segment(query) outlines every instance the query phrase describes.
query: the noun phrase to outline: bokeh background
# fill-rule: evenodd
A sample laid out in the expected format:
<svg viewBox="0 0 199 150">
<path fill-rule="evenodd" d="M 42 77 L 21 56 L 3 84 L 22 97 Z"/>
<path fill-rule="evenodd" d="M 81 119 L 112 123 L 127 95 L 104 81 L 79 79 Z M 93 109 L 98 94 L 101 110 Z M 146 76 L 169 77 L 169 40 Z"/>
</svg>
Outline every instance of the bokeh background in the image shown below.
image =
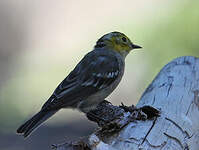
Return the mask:
<svg viewBox="0 0 199 150">
<path fill-rule="evenodd" d="M 135 43 L 144 47 L 143 50 L 135 51 L 127 57 L 125 75 L 120 85 L 108 98 L 112 103 L 118 105 L 122 102 L 127 105 L 135 104 L 139 99 L 146 88 L 163 66 L 173 59 L 177 57 L 186 55 L 199 56 L 199 1 L 193 0 L 149 0 L 145 1 L 135 0 L 118 0 L 112 1 L 102 0 L 98 1 L 88 0 L 81 1 L 73 0 L 62 0 L 56 1 L 42 0 L 1 0 L 0 3 L 0 150 L 39 150 L 50 149 L 50 145 L 56 143 L 62 143 L 66 140 L 72 140 L 87 135 L 93 131 L 96 126 L 94 123 L 88 121 L 84 115 L 74 110 L 62 110 L 50 119 L 31 136 L 25 140 L 20 136 L 16 135 L 15 132 L 19 125 L 38 111 L 56 87 L 74 67 L 83 56 L 92 49 L 97 39 L 106 33 L 113 31 L 118 31 L 123 32 L 131 38 Z"/>
</svg>

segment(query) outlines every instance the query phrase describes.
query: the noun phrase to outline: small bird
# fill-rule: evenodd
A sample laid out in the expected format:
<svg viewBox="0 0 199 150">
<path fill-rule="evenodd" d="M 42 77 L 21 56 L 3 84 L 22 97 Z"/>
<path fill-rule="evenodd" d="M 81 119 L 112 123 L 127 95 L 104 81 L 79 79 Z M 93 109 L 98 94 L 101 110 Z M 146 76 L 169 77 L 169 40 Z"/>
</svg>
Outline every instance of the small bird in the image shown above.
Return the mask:
<svg viewBox="0 0 199 150">
<path fill-rule="evenodd" d="M 58 86 L 50 97 L 42 107 L 40 111 L 36 114 L 29 120 L 22 125 L 17 129 L 17 132 L 25 137 L 29 136 L 36 128 L 62 108 L 68 108 L 77 109 L 83 113 L 87 113 L 91 110 L 95 109 L 98 104 L 104 100 L 107 96 L 111 94 L 118 85 L 123 75 L 125 66 L 125 59 L 131 50 L 136 49 L 143 48 L 139 46 L 134 44 L 130 40 L 125 34 L 118 32 L 111 32 L 101 37 L 96 43 L 93 50 L 84 56 L 82 60 L 78 63 L 74 69 Z"/>
</svg>

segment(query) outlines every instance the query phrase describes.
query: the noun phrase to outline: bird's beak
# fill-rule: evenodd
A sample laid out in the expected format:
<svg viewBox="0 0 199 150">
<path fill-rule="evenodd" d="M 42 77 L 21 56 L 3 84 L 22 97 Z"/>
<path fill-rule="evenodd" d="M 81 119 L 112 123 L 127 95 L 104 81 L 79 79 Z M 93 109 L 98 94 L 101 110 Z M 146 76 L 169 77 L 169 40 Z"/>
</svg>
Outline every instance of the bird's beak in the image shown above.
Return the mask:
<svg viewBox="0 0 199 150">
<path fill-rule="evenodd" d="M 132 49 L 138 49 L 142 48 L 142 47 L 134 44 L 130 45 L 132 46 Z"/>
</svg>

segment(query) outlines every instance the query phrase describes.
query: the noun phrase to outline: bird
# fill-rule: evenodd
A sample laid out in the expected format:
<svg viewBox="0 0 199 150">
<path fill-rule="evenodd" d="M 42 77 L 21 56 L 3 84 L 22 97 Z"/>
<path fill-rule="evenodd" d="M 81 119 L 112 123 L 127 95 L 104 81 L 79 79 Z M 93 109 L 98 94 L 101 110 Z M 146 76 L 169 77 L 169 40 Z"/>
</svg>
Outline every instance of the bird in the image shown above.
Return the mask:
<svg viewBox="0 0 199 150">
<path fill-rule="evenodd" d="M 128 54 L 133 50 L 142 48 L 143 47 L 134 44 L 125 34 L 120 32 L 114 31 L 104 35 L 99 39 L 97 41 L 92 51 L 88 52 L 62 82 L 61 82 L 41 108 L 39 112 L 30 119 L 23 124 L 17 129 L 17 133 L 24 136 L 24 138 L 28 137 L 31 133 L 45 121 L 52 116 L 62 108 L 69 108 L 76 109 L 85 114 L 92 110 L 96 108 L 98 104 L 111 94 L 120 82 L 124 73 L 125 65 L 125 59 Z"/>
</svg>

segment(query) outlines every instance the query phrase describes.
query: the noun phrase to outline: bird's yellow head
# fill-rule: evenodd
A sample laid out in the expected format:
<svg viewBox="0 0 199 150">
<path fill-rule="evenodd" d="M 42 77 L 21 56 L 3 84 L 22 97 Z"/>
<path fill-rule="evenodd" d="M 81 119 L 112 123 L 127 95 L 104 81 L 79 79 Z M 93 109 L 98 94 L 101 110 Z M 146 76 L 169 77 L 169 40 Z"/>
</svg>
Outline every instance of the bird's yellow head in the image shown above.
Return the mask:
<svg viewBox="0 0 199 150">
<path fill-rule="evenodd" d="M 105 48 L 110 49 L 116 51 L 122 55 L 125 56 L 132 50 L 134 49 L 143 48 L 139 46 L 132 43 L 130 39 L 124 34 L 119 32 L 112 32 L 107 34 L 106 34 L 100 38 L 97 42 L 95 46 L 95 48 Z"/>
</svg>

